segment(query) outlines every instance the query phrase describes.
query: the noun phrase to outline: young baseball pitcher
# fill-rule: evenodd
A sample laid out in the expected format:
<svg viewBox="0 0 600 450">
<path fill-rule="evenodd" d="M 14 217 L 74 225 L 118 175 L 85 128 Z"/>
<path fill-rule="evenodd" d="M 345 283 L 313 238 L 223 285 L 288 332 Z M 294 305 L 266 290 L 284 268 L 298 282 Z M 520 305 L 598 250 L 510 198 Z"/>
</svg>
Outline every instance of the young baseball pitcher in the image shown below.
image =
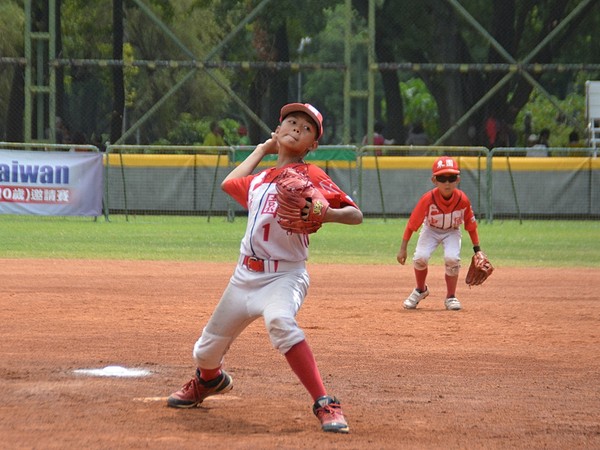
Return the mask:
<svg viewBox="0 0 600 450">
<path fill-rule="evenodd" d="M 284 355 L 291 368 L 312 398 L 314 415 L 319 419 L 323 431 L 347 433 L 349 428 L 338 400 L 327 393 L 311 349 L 295 318 L 307 294 L 309 279 L 305 263 L 308 257 L 309 233 L 316 231 L 324 221 L 359 225 L 362 221 L 362 213 L 353 200 L 347 195 L 318 167 L 304 162 L 304 157 L 318 146 L 318 141 L 323 133 L 323 119 L 321 113 L 310 104 L 292 103 L 281 108 L 280 124 L 267 141 L 258 145 L 248 157 L 222 181 L 222 189 L 248 210 L 247 228 L 241 243 L 239 260 L 230 281 L 213 313 L 193 348 L 193 357 L 197 366 L 195 377 L 167 399 L 168 407 L 189 408 L 199 406 L 206 397 L 227 392 L 233 388 L 232 378 L 222 367 L 224 357 L 232 343 L 251 322 L 262 316 L 274 348 Z M 267 154 L 277 154 L 276 166 L 254 174 L 255 169 Z"/>
<path fill-rule="evenodd" d="M 426 283 L 429 259 L 436 248 L 441 244 L 444 250 L 445 276 L 446 287 L 445 306 L 446 310 L 460 310 L 462 306 L 456 296 L 460 264 L 461 236 L 461 225 L 469 232 L 475 254 L 483 255 L 480 247 L 476 221 L 470 201 L 465 193 L 457 188 L 460 178 L 460 171 L 456 160 L 447 156 L 442 156 L 435 161 L 432 168 L 432 182 L 436 187 L 422 195 L 412 212 L 406 227 L 401 245 L 397 255 L 397 261 L 404 266 L 407 258 L 407 246 L 411 237 L 422 225 L 413 258 L 413 264 L 416 283 L 416 287 L 402 305 L 407 309 L 415 309 L 420 301 L 430 295 Z"/>
</svg>

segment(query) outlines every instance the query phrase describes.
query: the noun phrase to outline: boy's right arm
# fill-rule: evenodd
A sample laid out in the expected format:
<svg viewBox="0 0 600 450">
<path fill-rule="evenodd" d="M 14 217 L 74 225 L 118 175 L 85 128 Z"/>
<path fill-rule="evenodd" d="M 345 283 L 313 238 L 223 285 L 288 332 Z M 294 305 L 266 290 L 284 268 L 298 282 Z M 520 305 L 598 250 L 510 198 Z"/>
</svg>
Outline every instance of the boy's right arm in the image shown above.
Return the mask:
<svg viewBox="0 0 600 450">
<path fill-rule="evenodd" d="M 428 202 L 430 197 L 427 192 L 418 201 L 410 216 L 405 228 L 401 245 L 397 255 L 397 261 L 404 266 L 407 258 L 407 247 L 413 232 L 416 232 L 423 222 L 428 206 Z"/>
<path fill-rule="evenodd" d="M 397 256 L 397 260 L 400 264 L 404 265 L 406 261 L 407 257 L 407 248 L 409 240 L 407 239 L 403 239 L 399 250 Z"/>
<path fill-rule="evenodd" d="M 278 141 L 273 137 L 274 133 L 272 133 L 272 137 L 263 143 L 259 144 L 249 156 L 227 175 L 221 184 L 221 188 L 228 181 L 233 179 L 240 178 L 250 175 L 267 154 L 276 154 L 278 151 Z"/>
<path fill-rule="evenodd" d="M 407 257 L 407 250 L 408 244 L 413 233 L 413 231 L 410 227 L 410 220 L 406 227 L 403 236 L 402 242 L 399 250 L 397 256 L 397 260 L 400 264 L 404 265 L 406 261 Z"/>
</svg>

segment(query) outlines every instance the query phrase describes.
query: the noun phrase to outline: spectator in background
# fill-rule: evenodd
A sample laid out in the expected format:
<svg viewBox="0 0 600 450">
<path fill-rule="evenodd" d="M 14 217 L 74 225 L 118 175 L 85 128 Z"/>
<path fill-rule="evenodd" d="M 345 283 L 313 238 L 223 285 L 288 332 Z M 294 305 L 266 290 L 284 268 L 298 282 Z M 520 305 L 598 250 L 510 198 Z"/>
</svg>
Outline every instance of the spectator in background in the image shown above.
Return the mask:
<svg viewBox="0 0 600 450">
<path fill-rule="evenodd" d="M 55 131 L 56 135 L 55 138 L 57 144 L 64 144 L 71 143 L 71 133 L 68 125 L 61 117 L 57 116 L 56 119 L 56 127 Z"/>
<path fill-rule="evenodd" d="M 490 114 L 485 123 L 485 131 L 486 142 L 485 144 L 489 149 L 503 147 L 513 147 L 516 145 L 517 139 L 516 133 L 512 125 L 508 123 L 503 119 L 499 119 L 492 114 Z"/>
<path fill-rule="evenodd" d="M 106 151 L 106 147 L 102 140 L 102 136 L 98 134 L 97 136 L 94 132 L 91 138 L 91 145 L 93 145 L 97 147 L 101 153 Z"/>
<path fill-rule="evenodd" d="M 248 146 L 252 144 L 248 135 L 248 131 L 246 127 L 242 125 L 243 126 L 239 126 L 238 131 L 239 138 L 238 145 L 243 146 Z"/>
<path fill-rule="evenodd" d="M 577 148 L 581 149 L 587 146 L 580 138 L 578 131 L 574 129 L 569 133 L 568 137 L 568 141 L 566 147 L 572 150 L 564 150 L 560 155 L 569 156 L 576 156 L 580 157 L 583 156 L 587 156 L 590 154 L 584 150 L 576 151 Z"/>
<path fill-rule="evenodd" d="M 549 147 L 549 143 L 550 131 L 548 128 L 545 128 L 540 131 L 540 134 L 538 144 L 539 145 L 543 147 L 548 148 Z"/>
<path fill-rule="evenodd" d="M 72 136 L 71 142 L 69 143 L 74 144 L 75 144 L 71 149 L 71 151 L 89 151 L 86 149 L 82 149 L 77 147 L 77 145 L 88 145 L 87 140 L 83 132 L 79 131 L 75 131 Z"/>
<path fill-rule="evenodd" d="M 572 130 L 568 137 L 568 142 L 567 147 L 581 147 L 583 146 L 580 140 L 579 134 L 576 130 Z"/>
<path fill-rule="evenodd" d="M 204 146 L 209 146 L 213 147 L 218 146 L 226 146 L 224 139 L 224 132 L 223 128 L 219 126 L 219 125 L 216 121 L 212 121 L 210 125 L 210 132 L 206 136 L 203 143 Z"/>
<path fill-rule="evenodd" d="M 525 139 L 527 139 L 531 136 L 532 132 L 532 117 L 531 113 L 527 112 L 524 117 L 523 122 L 524 130 L 524 135 Z"/>
<path fill-rule="evenodd" d="M 393 139 L 389 140 L 384 137 L 382 133 L 383 133 L 383 126 L 380 122 L 376 122 L 374 125 L 373 141 L 373 145 L 392 145 L 396 142 Z M 367 145 L 368 141 L 368 135 L 365 135 L 362 141 L 362 145 Z"/>
<path fill-rule="evenodd" d="M 517 142 L 516 134 L 512 126 L 505 122 L 497 119 L 497 130 L 496 139 L 494 145 L 495 148 L 502 147 L 515 147 Z"/>
<path fill-rule="evenodd" d="M 374 125 L 373 141 L 373 145 L 392 145 L 396 142 L 393 139 L 389 140 L 384 137 L 382 133 L 383 133 L 383 126 L 380 122 L 376 122 Z M 368 135 L 364 135 L 362 142 L 362 145 L 368 145 Z M 381 149 L 376 149 L 375 154 L 379 156 L 383 154 Z"/>
<path fill-rule="evenodd" d="M 486 139 L 486 145 L 490 150 L 496 146 L 496 142 L 499 129 L 499 122 L 493 114 L 490 114 L 485 122 L 484 128 Z"/>
<path fill-rule="evenodd" d="M 526 147 L 532 147 L 536 145 L 538 142 L 539 137 L 538 136 L 538 135 L 533 133 L 527 136 L 527 138 Z"/>
<path fill-rule="evenodd" d="M 531 157 L 548 157 L 548 152 L 550 132 L 549 128 L 545 128 L 541 130 L 536 143 L 527 150 L 526 156 Z"/>
<path fill-rule="evenodd" d="M 425 146 L 430 145 L 431 141 L 425 131 L 422 122 L 415 122 L 411 127 L 407 138 L 405 144 L 406 145 Z"/>
</svg>

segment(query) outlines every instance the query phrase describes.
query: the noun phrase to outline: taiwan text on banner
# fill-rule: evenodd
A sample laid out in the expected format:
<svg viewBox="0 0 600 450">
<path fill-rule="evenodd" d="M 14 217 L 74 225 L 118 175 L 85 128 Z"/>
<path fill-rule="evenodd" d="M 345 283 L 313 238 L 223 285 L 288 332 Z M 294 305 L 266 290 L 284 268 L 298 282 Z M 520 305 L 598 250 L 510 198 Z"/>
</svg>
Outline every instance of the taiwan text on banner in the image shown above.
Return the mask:
<svg viewBox="0 0 600 450">
<path fill-rule="evenodd" d="M 7 150 L 0 150 L 0 214 L 20 214 L 66 216 L 98 216 L 102 214 L 103 172 L 102 154 L 94 152 L 55 152 Z"/>
</svg>

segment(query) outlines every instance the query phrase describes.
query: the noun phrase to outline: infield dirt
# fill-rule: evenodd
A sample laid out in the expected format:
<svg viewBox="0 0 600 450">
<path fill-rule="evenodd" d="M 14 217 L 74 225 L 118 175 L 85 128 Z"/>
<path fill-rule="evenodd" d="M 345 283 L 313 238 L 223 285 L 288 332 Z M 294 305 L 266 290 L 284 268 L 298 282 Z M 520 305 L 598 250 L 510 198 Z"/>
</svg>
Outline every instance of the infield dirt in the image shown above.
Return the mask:
<svg viewBox="0 0 600 450">
<path fill-rule="evenodd" d="M 192 347 L 226 285 L 234 264 L 133 261 L 36 260 L 1 260 L 0 307 L 2 322 L 0 329 L 0 447 L 8 449 L 98 449 L 143 448 L 286 449 L 309 448 L 361 449 L 499 449 L 510 448 L 587 449 L 600 448 L 600 272 L 596 269 L 516 269 L 499 267 L 485 285 L 470 289 L 461 282 L 458 294 L 464 309 L 457 313 L 444 310 L 443 267 L 431 267 L 428 282 L 432 294 L 413 311 L 402 310 L 402 301 L 415 286 L 410 266 L 309 264 L 312 288 L 297 318 L 313 349 L 327 388 L 341 400 L 351 430 L 349 435 L 324 434 L 311 411 L 311 400 L 278 352 L 272 349 L 261 320 L 254 322 L 234 343 L 224 362 L 234 381 L 234 389 L 226 395 L 208 398 L 199 409 L 178 410 L 165 407 L 165 399 L 193 375 Z M 84 376 L 76 369 L 115 366 L 150 370 L 150 376 L 134 378 Z"/>
</svg>

